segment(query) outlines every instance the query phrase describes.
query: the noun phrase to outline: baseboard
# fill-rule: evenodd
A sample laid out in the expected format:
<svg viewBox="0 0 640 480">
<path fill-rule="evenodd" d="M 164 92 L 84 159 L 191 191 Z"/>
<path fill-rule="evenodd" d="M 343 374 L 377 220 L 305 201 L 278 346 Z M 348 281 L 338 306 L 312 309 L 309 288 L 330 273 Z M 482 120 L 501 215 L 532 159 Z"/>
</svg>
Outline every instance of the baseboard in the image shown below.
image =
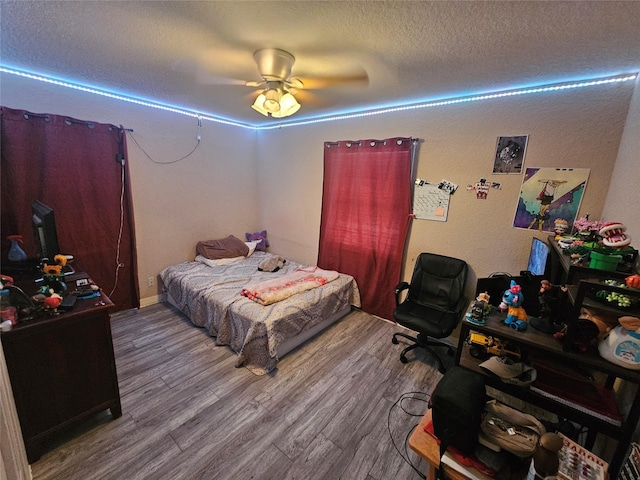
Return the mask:
<svg viewBox="0 0 640 480">
<path fill-rule="evenodd" d="M 161 302 L 161 296 L 159 295 L 154 295 L 154 296 L 143 298 L 140 301 L 140 308 L 156 304 Z"/>
</svg>

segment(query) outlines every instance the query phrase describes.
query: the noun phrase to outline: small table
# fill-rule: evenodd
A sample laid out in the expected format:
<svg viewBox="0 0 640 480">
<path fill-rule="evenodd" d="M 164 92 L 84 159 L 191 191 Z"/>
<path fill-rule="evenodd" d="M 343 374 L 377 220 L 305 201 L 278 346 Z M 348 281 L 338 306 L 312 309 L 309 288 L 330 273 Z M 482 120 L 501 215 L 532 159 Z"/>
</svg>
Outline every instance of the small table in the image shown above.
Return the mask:
<svg viewBox="0 0 640 480">
<path fill-rule="evenodd" d="M 429 463 L 429 469 L 426 474 L 427 480 L 436 480 L 436 471 L 440 466 L 440 449 L 437 440 L 431 435 L 424 430 L 424 426 L 431 421 L 432 413 L 430 408 L 422 418 L 419 424 L 414 430 L 409 439 L 409 445 L 412 449 Z M 463 474 L 448 465 L 443 465 L 444 471 L 447 478 L 451 480 L 468 480 L 472 477 Z M 469 469 L 474 476 L 483 480 L 491 480 L 491 478 L 475 469 L 470 467 L 463 467 Z"/>
</svg>

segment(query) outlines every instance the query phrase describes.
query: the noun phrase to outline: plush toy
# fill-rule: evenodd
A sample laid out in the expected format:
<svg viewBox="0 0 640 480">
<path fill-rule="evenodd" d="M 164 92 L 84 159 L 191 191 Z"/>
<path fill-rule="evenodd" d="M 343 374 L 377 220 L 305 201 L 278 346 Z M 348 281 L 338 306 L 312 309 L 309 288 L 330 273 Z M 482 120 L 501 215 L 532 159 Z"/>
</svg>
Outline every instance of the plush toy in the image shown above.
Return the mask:
<svg viewBox="0 0 640 480">
<path fill-rule="evenodd" d="M 262 231 L 253 233 L 247 233 L 245 234 L 247 241 L 251 242 L 252 241 L 260 241 L 256 246 L 256 251 L 266 251 L 266 248 L 270 246 L 270 245 L 267 239 L 267 230 Z"/>
<path fill-rule="evenodd" d="M 501 311 L 507 311 L 507 316 L 505 320 L 505 324 L 511 326 L 514 330 L 523 331 L 527 329 L 527 322 L 528 318 L 525 309 L 521 306 L 523 302 L 523 296 L 521 292 L 521 287 L 513 280 L 511 280 L 509 289 L 504 292 L 500 306 Z"/>
<path fill-rule="evenodd" d="M 479 294 L 475 301 L 471 303 L 465 317 L 466 320 L 473 324 L 480 325 L 486 325 L 487 317 L 491 310 L 491 306 L 489 302 L 490 297 L 487 292 L 484 292 Z"/>
<path fill-rule="evenodd" d="M 272 272 L 276 272 L 282 268 L 283 268 L 286 261 L 283 257 L 275 255 L 271 255 L 264 260 L 260 262 L 258 266 L 258 270 L 261 271 Z"/>
</svg>

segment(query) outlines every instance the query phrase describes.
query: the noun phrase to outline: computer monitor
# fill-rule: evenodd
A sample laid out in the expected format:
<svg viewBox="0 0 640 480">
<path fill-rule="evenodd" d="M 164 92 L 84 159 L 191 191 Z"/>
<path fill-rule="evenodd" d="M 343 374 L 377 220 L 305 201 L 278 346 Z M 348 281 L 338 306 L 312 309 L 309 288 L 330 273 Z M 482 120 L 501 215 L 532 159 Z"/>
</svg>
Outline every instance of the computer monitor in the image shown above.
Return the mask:
<svg viewBox="0 0 640 480">
<path fill-rule="evenodd" d="M 528 261 L 527 270 L 532 276 L 544 276 L 546 271 L 548 257 L 550 248 L 548 244 L 544 241 L 534 237 L 532 240 L 530 252 Z"/>
<path fill-rule="evenodd" d="M 38 255 L 40 259 L 47 258 L 52 261 L 55 255 L 60 254 L 60 250 L 58 240 L 54 213 L 53 209 L 41 202 L 37 200 L 32 203 L 32 222 L 35 240 L 38 250 Z"/>
<path fill-rule="evenodd" d="M 547 263 L 550 250 L 549 244 L 535 237 L 532 240 L 528 261 L 527 270 L 521 271 L 519 276 L 513 276 L 509 274 L 497 273 L 485 278 L 478 278 L 476 288 L 476 296 L 482 292 L 487 292 L 490 296 L 490 303 L 495 306 L 499 305 L 504 291 L 509 288 L 512 279 L 520 286 L 524 299 L 523 306 L 529 316 L 537 316 L 540 308 L 539 301 L 540 281 L 544 278 L 547 267 Z"/>
</svg>

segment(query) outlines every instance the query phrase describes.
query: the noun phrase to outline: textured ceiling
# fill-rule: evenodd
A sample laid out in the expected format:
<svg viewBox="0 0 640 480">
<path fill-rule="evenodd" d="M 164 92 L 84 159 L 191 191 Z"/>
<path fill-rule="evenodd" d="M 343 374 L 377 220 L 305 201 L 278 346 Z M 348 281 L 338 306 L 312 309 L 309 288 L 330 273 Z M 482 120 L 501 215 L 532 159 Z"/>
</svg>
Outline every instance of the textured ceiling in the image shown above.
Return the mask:
<svg viewBox="0 0 640 480">
<path fill-rule="evenodd" d="M 296 56 L 292 75 L 306 78 L 347 76 L 366 71 L 370 82 L 302 90 L 296 95 L 303 107 L 293 119 L 525 86 L 640 71 L 640 1 L 521 2 L 333 1 L 58 1 L 1 1 L 1 65 L 16 68 L 253 124 L 271 121 L 249 108 L 258 91 L 241 84 L 245 80 L 260 80 L 252 52 L 263 47 L 278 47 Z"/>
</svg>

